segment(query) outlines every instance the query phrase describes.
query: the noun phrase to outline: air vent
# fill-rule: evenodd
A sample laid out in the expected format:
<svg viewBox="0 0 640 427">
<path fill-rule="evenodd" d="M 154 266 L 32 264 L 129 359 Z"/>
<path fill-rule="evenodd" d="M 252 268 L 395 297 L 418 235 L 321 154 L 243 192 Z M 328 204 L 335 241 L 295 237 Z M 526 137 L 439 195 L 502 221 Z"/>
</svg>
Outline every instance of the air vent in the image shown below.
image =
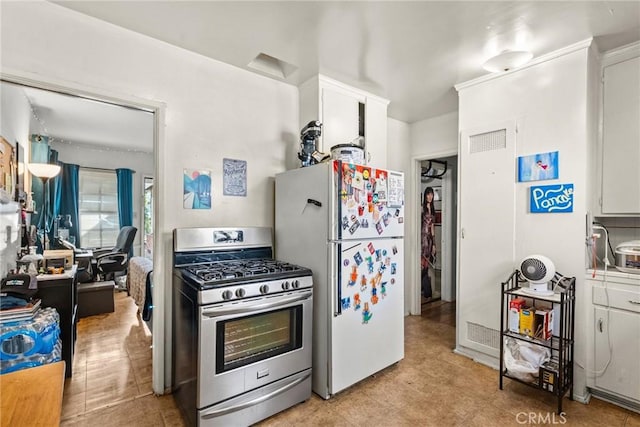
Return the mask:
<svg viewBox="0 0 640 427">
<path fill-rule="evenodd" d="M 293 65 L 279 59 L 263 53 L 259 53 L 247 66 L 252 69 L 280 79 L 284 79 L 299 68 Z"/>
<path fill-rule="evenodd" d="M 500 337 L 499 331 L 477 324 L 471 322 L 467 322 L 467 340 L 478 343 L 495 349 L 499 349 Z"/>
<path fill-rule="evenodd" d="M 506 148 L 506 129 L 501 129 L 494 131 L 470 136 L 470 154 L 481 152 L 492 151 Z"/>
</svg>

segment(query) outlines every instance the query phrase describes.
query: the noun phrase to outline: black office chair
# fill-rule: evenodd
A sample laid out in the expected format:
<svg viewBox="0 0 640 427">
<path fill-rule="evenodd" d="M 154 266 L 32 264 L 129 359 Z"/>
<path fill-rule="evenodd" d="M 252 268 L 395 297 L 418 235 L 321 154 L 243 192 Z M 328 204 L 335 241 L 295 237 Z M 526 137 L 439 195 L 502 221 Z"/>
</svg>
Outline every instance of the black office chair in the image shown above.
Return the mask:
<svg viewBox="0 0 640 427">
<path fill-rule="evenodd" d="M 121 272 L 126 272 L 128 268 L 129 254 L 138 228 L 131 226 L 125 226 L 120 229 L 115 246 L 112 248 L 101 248 L 93 250 L 93 255 L 96 262 L 96 267 L 98 275 L 98 281 L 103 280 L 113 280 L 116 273 Z"/>
</svg>

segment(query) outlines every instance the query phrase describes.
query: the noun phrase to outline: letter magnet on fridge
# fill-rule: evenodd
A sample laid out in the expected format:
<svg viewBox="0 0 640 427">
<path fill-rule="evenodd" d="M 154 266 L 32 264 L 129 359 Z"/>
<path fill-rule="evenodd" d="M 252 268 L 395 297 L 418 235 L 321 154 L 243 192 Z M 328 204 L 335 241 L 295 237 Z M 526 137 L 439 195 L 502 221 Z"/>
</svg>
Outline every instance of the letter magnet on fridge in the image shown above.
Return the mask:
<svg viewBox="0 0 640 427">
<path fill-rule="evenodd" d="M 353 306 L 355 311 L 359 310 L 361 307 L 361 301 L 359 293 L 355 293 L 354 296 Z"/>
<path fill-rule="evenodd" d="M 372 313 L 370 312 L 369 305 L 366 301 L 364 304 L 363 312 L 362 310 L 363 320 L 363 324 L 367 324 L 372 317 Z"/>
</svg>

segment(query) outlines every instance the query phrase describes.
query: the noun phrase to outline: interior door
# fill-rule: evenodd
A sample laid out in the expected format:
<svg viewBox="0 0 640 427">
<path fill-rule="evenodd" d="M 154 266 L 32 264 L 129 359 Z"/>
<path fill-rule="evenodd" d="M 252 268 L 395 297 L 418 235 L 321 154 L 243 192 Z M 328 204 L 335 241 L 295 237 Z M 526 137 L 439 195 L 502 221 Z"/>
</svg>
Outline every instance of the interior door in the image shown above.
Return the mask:
<svg viewBox="0 0 640 427">
<path fill-rule="evenodd" d="M 515 128 L 513 124 L 507 123 L 461 133 L 459 181 L 459 258 L 458 280 L 459 288 L 457 309 L 459 314 L 457 329 L 458 339 L 457 344 L 495 357 L 499 354 L 500 285 L 514 266 L 515 176 Z"/>
</svg>

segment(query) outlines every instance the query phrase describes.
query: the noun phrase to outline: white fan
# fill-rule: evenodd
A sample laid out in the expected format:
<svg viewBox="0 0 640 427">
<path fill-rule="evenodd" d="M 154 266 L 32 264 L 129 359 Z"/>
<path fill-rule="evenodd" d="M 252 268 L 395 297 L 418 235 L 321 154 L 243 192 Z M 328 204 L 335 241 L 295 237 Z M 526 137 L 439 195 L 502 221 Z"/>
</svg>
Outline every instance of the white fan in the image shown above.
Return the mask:
<svg viewBox="0 0 640 427">
<path fill-rule="evenodd" d="M 555 267 L 552 261 L 547 257 L 540 255 L 531 255 L 526 257 L 525 257 L 521 263 L 520 270 L 522 275 L 529 283 L 529 288 L 523 288 L 523 291 L 533 295 L 548 296 L 553 295 L 554 291 L 547 286 L 552 280 L 556 273 Z"/>
</svg>

